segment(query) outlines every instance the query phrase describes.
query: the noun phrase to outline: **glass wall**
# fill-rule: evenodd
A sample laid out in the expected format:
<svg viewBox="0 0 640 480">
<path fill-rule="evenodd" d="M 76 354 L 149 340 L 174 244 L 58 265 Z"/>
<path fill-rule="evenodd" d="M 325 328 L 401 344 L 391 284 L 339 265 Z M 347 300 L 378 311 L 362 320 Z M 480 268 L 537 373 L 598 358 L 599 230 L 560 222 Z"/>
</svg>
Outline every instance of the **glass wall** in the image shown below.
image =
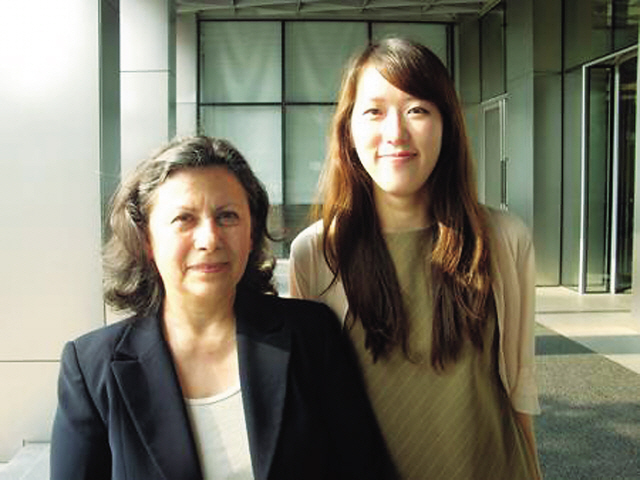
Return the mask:
<svg viewBox="0 0 640 480">
<path fill-rule="evenodd" d="M 632 12 L 638 8 L 636 0 L 564 0 L 564 42 L 565 68 L 569 69 L 637 43 L 637 13 Z"/>
<path fill-rule="evenodd" d="M 587 88 L 589 92 L 586 111 L 587 111 L 586 177 L 585 191 L 586 223 L 583 234 L 586 230 L 586 270 L 587 276 L 586 283 L 587 291 L 605 292 L 608 284 L 609 259 L 610 217 L 611 158 L 612 148 L 613 109 L 612 81 L 613 69 L 608 66 L 588 68 L 587 73 Z"/>
<path fill-rule="evenodd" d="M 204 134 L 227 138 L 243 153 L 267 188 L 273 206 L 270 224 L 275 236 L 285 237 L 285 241 L 273 245 L 276 256 L 288 256 L 288 245 L 298 232 L 308 224 L 310 206 L 317 201 L 317 184 L 325 159 L 328 127 L 332 116 L 344 66 L 352 55 L 366 46 L 370 41 L 393 35 L 401 35 L 428 45 L 447 65 L 451 65 L 448 28 L 445 24 L 335 21 L 225 21 L 203 20 L 199 23 L 200 36 L 199 69 L 199 130 Z"/>
<path fill-rule="evenodd" d="M 617 189 L 614 193 L 616 199 L 617 209 L 616 216 L 617 222 L 615 227 L 613 243 L 615 243 L 615 267 L 612 277 L 615 291 L 624 291 L 632 286 L 633 266 L 633 248 L 636 163 L 636 133 L 637 85 L 637 57 L 633 57 L 621 64 L 619 70 L 619 130 L 621 134 L 619 140 L 617 170 L 618 170 Z"/>
<path fill-rule="evenodd" d="M 637 43 L 638 17 L 632 10 L 637 8 L 636 2 L 629 0 L 564 0 L 563 50 L 564 54 L 563 153 L 562 249 L 561 284 L 588 292 L 620 291 L 629 286 L 630 244 L 628 209 L 630 187 L 625 180 L 635 163 L 622 160 L 622 155 L 632 147 L 635 135 L 625 126 L 624 118 L 630 118 L 632 114 L 623 115 L 627 109 L 635 109 L 635 89 L 632 96 L 615 78 L 625 72 L 619 68 L 620 54 Z M 621 196 L 622 200 L 616 200 L 614 196 Z"/>
</svg>

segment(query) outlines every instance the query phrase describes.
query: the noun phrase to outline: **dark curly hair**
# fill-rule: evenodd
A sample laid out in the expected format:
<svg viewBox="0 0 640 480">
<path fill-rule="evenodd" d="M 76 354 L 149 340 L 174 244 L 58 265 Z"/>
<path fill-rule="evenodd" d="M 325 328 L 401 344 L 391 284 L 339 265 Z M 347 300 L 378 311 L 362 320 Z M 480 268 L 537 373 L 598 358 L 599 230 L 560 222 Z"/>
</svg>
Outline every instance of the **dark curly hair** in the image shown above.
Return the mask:
<svg viewBox="0 0 640 480">
<path fill-rule="evenodd" d="M 163 147 L 154 155 L 140 163 L 132 174 L 122 181 L 114 196 L 111 208 L 110 219 L 111 236 L 104 249 L 103 256 L 104 279 L 103 288 L 105 301 L 117 311 L 131 311 L 139 315 L 155 314 L 161 307 L 165 294 L 163 284 L 154 262 L 147 256 L 149 214 L 154 192 L 171 174 L 179 170 L 215 166 L 223 166 L 233 173 L 246 192 L 251 216 L 251 230 L 252 248 L 245 271 L 237 288 L 264 293 L 276 294 L 272 281 L 275 262 L 268 249 L 267 239 L 272 239 L 267 230 L 269 203 L 267 192 L 239 151 L 227 141 L 203 136 L 195 136 L 175 140 Z"/>
</svg>

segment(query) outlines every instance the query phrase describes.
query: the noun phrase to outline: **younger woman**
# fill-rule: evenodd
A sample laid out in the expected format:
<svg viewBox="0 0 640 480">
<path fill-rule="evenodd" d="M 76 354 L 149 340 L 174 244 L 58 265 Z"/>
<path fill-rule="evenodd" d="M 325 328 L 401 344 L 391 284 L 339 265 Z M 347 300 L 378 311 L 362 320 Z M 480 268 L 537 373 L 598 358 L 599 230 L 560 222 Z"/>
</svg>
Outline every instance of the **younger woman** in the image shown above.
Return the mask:
<svg viewBox="0 0 640 480">
<path fill-rule="evenodd" d="M 534 367 L 534 263 L 532 242 L 526 227 L 513 216 L 481 206 L 478 202 L 469 147 L 460 106 L 453 83 L 441 61 L 427 47 L 400 39 L 390 39 L 369 47 L 353 61 L 344 78 L 331 131 L 329 153 L 322 185 L 321 220 L 304 230 L 293 242 L 290 266 L 292 295 L 328 303 L 344 322 L 359 355 L 370 398 L 395 463 L 404 479 L 530 479 L 539 477 L 531 415 L 539 412 Z"/>
</svg>

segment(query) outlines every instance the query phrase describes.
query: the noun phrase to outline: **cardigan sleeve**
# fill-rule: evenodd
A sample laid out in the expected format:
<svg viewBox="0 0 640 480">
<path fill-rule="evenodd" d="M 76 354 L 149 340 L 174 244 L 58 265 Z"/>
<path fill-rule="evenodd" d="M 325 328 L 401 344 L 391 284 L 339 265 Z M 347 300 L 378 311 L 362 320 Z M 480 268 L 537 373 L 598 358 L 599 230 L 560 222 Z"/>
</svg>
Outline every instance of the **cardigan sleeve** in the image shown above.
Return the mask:
<svg viewBox="0 0 640 480">
<path fill-rule="evenodd" d="M 50 480 L 87 479 L 98 480 L 111 478 L 111 455 L 106 428 L 88 390 L 85 378 L 79 363 L 76 348 L 74 342 L 68 342 L 63 350 L 58 385 L 58 405 L 53 425 L 50 459 Z"/>
<path fill-rule="evenodd" d="M 513 403 L 517 406 L 516 410 L 531 414 L 540 414 L 535 363 L 535 257 L 532 239 L 527 230 L 525 237 L 519 243 L 516 271 L 519 275 L 518 285 L 520 286 L 520 336 L 521 340 L 520 347 L 520 357 L 518 379 L 513 394 Z"/>
<path fill-rule="evenodd" d="M 500 329 L 500 375 L 515 410 L 526 414 L 536 414 L 540 412 L 536 377 L 534 332 L 535 328 L 535 262 L 533 242 L 528 229 L 524 223 L 513 215 L 489 209 L 493 241 L 491 247 L 494 280 L 493 284 Z"/>
</svg>

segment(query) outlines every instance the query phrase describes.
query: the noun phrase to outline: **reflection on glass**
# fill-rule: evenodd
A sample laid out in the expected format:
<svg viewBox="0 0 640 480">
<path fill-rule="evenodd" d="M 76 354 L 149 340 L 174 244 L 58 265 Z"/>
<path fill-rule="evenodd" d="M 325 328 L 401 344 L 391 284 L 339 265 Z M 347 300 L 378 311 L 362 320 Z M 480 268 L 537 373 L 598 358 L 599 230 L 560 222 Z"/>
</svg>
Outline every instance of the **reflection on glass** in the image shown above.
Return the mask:
<svg viewBox="0 0 640 480">
<path fill-rule="evenodd" d="M 610 148 L 612 122 L 611 113 L 612 109 L 611 98 L 612 71 L 609 67 L 599 68 L 589 68 L 589 94 L 587 176 L 587 200 L 586 270 L 587 274 L 586 283 L 586 291 L 591 292 L 603 292 L 607 290 L 609 265 L 608 259 L 610 231 L 608 227 L 610 223 L 609 213 L 611 209 L 610 200 L 610 193 L 611 180 L 610 176 L 611 164 Z"/>
<path fill-rule="evenodd" d="M 635 177 L 635 139 L 636 125 L 637 85 L 636 81 L 637 69 L 637 56 L 621 64 L 619 68 L 620 75 L 619 88 L 619 141 L 617 213 L 617 223 L 615 261 L 616 267 L 614 292 L 620 292 L 631 288 L 633 268 L 633 236 Z"/>
</svg>

